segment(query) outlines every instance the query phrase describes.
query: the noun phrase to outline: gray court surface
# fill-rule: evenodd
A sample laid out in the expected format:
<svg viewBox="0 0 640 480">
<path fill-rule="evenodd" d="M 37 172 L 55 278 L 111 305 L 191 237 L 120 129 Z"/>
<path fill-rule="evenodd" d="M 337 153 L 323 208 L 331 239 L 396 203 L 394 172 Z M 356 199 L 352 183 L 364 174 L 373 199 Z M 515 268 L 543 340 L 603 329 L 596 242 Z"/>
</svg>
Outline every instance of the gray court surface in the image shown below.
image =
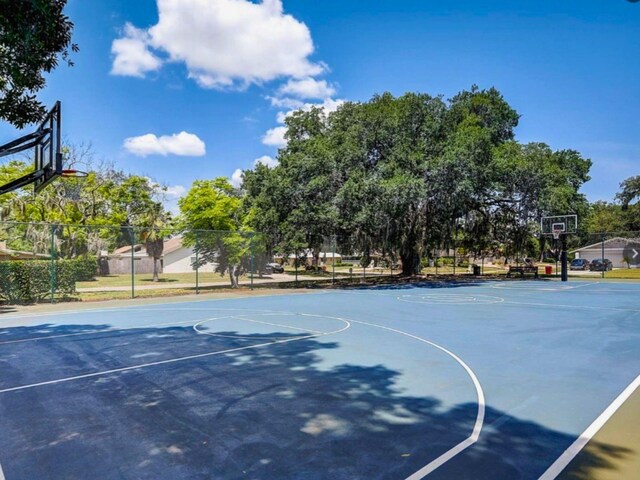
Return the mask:
<svg viewBox="0 0 640 480">
<path fill-rule="evenodd" d="M 637 387 L 640 370 L 640 285 L 622 283 L 517 281 L 510 282 L 446 283 L 324 291 L 307 294 L 200 301 L 30 314 L 0 313 L 0 466 L 6 479 L 420 479 L 521 479 L 554 478 Z M 587 464 L 601 465 L 607 455 L 630 455 L 609 444 L 591 451 Z"/>
</svg>

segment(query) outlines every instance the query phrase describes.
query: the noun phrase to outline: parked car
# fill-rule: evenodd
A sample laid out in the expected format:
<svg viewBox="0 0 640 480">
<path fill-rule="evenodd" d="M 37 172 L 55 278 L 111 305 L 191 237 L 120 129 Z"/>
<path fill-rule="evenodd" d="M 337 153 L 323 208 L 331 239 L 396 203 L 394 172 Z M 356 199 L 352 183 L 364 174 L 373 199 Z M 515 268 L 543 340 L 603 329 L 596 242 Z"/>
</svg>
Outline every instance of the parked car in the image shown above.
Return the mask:
<svg viewBox="0 0 640 480">
<path fill-rule="evenodd" d="M 284 268 L 281 264 L 274 262 L 272 263 L 267 263 L 266 268 L 268 273 L 284 273 Z"/>
<path fill-rule="evenodd" d="M 570 270 L 589 270 L 590 268 L 590 263 L 588 260 L 584 259 L 575 259 L 571 261 L 570 266 Z"/>
<path fill-rule="evenodd" d="M 590 266 L 590 270 L 593 271 L 609 271 L 613 269 L 613 265 L 611 261 L 607 259 L 595 259 L 591 261 Z"/>
</svg>

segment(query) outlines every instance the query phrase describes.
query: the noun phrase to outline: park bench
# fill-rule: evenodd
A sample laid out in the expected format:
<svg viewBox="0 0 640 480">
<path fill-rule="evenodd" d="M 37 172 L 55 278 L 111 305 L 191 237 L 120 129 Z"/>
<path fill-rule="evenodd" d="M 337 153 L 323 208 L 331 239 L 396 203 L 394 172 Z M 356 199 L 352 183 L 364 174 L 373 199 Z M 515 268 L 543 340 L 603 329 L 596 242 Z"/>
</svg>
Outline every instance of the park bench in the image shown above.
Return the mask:
<svg viewBox="0 0 640 480">
<path fill-rule="evenodd" d="M 521 266 L 510 266 L 507 273 L 507 277 L 510 277 L 512 273 L 519 273 L 522 278 L 526 274 L 534 274 L 534 278 L 538 278 L 538 267 L 529 265 L 523 265 Z"/>
</svg>

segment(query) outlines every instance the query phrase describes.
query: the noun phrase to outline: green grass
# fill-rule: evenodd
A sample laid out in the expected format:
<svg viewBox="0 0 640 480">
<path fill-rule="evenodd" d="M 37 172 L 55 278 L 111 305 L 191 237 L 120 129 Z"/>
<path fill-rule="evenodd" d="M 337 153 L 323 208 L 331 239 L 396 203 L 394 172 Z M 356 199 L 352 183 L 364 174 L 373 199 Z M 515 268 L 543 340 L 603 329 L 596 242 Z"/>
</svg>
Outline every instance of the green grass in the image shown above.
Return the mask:
<svg viewBox="0 0 640 480">
<path fill-rule="evenodd" d="M 120 287 L 131 286 L 131 274 L 123 274 L 119 275 L 97 276 L 95 280 L 91 281 L 77 282 L 76 287 L 81 288 Z M 159 285 L 168 286 L 172 284 L 196 284 L 196 275 L 194 271 L 193 273 L 182 273 L 160 274 L 159 281 L 155 285 Z M 221 276 L 220 274 L 211 272 L 200 272 L 198 278 L 199 283 L 210 283 L 229 282 L 228 275 Z M 153 274 L 138 274 L 134 275 L 134 283 L 141 286 L 154 285 L 153 278 Z M 249 276 L 239 276 L 240 281 L 249 280 Z"/>
<path fill-rule="evenodd" d="M 605 279 L 640 279 L 640 268 L 635 268 L 633 269 L 618 269 L 610 271 L 605 273 Z"/>
</svg>

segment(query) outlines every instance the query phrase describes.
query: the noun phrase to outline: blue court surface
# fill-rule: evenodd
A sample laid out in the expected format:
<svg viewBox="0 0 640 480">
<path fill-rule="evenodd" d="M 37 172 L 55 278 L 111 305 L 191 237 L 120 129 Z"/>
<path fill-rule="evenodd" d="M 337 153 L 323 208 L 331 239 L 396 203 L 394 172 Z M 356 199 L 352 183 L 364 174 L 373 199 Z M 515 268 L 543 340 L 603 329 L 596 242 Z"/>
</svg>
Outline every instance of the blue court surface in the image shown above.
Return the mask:
<svg viewBox="0 0 640 480">
<path fill-rule="evenodd" d="M 593 423 L 604 423 L 622 394 L 631 390 L 640 372 L 640 285 L 617 283 L 515 281 L 511 282 L 448 283 L 322 291 L 298 294 L 158 304 L 129 307 L 59 311 L 42 314 L 0 313 L 0 466 L 7 480 L 23 479 L 193 479 L 520 479 L 553 478 L 582 445 Z M 598 450 L 590 450 L 594 464 L 600 462 Z M 611 448 L 603 446 L 607 454 L 626 455 Z"/>
</svg>

